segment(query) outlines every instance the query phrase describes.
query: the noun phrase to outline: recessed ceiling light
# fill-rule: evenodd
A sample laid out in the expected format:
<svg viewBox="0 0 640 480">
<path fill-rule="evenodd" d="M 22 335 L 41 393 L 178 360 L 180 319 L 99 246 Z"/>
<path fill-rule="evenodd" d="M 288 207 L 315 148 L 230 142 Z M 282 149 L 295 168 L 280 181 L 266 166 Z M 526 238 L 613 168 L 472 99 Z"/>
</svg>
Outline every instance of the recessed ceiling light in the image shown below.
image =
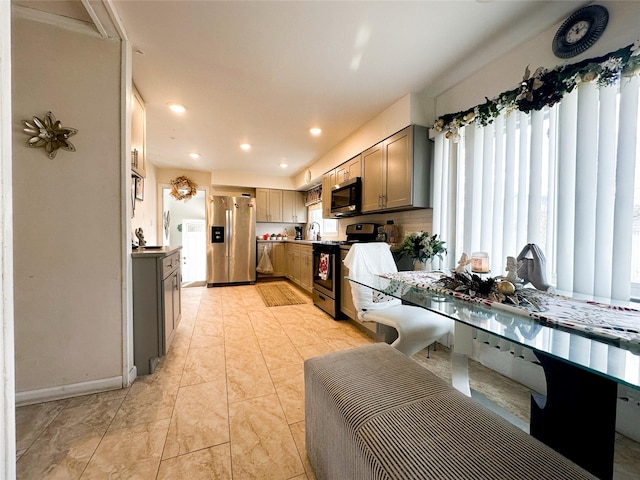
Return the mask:
<svg viewBox="0 0 640 480">
<path fill-rule="evenodd" d="M 321 129 L 317 127 L 314 127 L 309 130 L 312 135 L 316 136 L 320 135 L 322 131 Z"/>
<path fill-rule="evenodd" d="M 288 166 L 289 165 L 285 162 L 280 162 L 280 164 L 279 164 L 281 168 L 287 168 Z"/>
<path fill-rule="evenodd" d="M 201 155 L 197 153 L 190 153 L 189 156 L 194 159 L 197 159 L 201 157 Z"/>
<path fill-rule="evenodd" d="M 240 148 L 245 151 L 247 151 L 251 149 L 251 145 L 247 143 L 244 143 L 240 145 Z"/>
<path fill-rule="evenodd" d="M 182 105 L 178 104 L 172 104 L 174 103 L 170 104 L 169 103 L 169 107 L 173 112 L 178 113 L 183 113 L 186 111 L 186 107 Z"/>
</svg>

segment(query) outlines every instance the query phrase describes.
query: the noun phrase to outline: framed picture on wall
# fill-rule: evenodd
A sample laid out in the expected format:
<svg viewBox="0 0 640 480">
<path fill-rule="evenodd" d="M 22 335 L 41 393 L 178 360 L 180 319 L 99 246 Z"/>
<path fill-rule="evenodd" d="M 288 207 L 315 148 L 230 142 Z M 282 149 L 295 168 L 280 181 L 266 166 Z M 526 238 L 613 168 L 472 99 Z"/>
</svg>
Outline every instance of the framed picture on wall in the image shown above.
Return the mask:
<svg viewBox="0 0 640 480">
<path fill-rule="evenodd" d="M 143 201 L 144 199 L 144 178 L 142 177 L 137 177 L 136 175 L 135 180 L 135 198 L 138 200 Z"/>
<path fill-rule="evenodd" d="M 136 190 L 136 176 L 132 176 L 131 179 L 131 204 L 132 208 L 131 215 L 132 219 L 135 215 L 135 210 Z"/>
</svg>

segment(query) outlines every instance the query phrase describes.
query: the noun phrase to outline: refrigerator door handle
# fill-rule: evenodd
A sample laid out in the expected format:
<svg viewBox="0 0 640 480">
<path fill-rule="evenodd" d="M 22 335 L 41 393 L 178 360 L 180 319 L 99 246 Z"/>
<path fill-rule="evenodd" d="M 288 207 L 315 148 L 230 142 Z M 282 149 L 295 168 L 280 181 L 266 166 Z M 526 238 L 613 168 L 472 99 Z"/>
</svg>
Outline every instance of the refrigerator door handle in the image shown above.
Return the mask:
<svg viewBox="0 0 640 480">
<path fill-rule="evenodd" d="M 228 208 L 225 212 L 227 229 L 226 230 L 226 246 L 225 253 L 226 257 L 230 257 L 230 251 L 232 235 L 232 227 L 231 218 L 232 211 Z"/>
</svg>

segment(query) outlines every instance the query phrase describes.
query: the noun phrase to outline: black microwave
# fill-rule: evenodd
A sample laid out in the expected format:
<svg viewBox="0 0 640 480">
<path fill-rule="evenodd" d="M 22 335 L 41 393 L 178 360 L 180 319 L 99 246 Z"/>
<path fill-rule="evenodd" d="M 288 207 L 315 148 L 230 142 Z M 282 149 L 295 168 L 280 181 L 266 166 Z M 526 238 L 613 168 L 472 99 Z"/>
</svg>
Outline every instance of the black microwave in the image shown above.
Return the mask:
<svg viewBox="0 0 640 480">
<path fill-rule="evenodd" d="M 361 203 L 361 191 L 362 189 L 360 176 L 334 186 L 331 191 L 331 212 L 333 216 L 348 216 L 357 215 L 360 213 Z"/>
</svg>

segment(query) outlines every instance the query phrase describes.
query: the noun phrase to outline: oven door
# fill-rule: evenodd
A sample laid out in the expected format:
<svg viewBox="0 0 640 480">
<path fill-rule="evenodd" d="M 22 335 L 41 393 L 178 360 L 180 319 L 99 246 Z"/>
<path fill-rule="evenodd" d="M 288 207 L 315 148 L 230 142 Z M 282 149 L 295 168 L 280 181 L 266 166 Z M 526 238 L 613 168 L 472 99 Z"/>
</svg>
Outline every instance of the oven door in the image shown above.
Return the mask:
<svg viewBox="0 0 640 480">
<path fill-rule="evenodd" d="M 330 244 L 314 244 L 313 249 L 313 288 L 335 300 L 337 287 L 336 283 L 336 261 L 339 254 L 339 246 Z"/>
</svg>

